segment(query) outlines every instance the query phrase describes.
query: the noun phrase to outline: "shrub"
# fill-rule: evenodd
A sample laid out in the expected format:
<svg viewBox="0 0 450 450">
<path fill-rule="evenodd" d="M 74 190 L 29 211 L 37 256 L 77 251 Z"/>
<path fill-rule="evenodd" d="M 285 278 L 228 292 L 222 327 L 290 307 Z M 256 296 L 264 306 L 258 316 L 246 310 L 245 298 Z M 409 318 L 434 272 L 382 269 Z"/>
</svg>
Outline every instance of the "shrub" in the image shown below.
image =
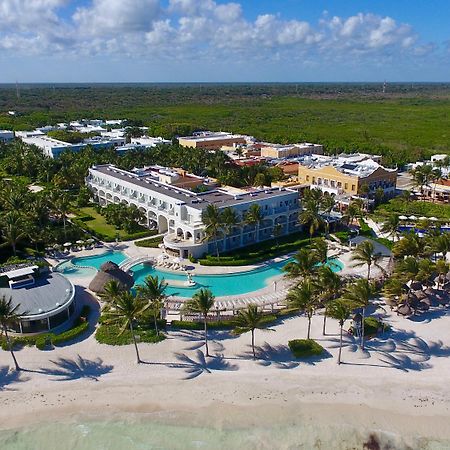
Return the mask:
<svg viewBox="0 0 450 450">
<path fill-rule="evenodd" d="M 110 345 L 127 345 L 132 343 L 133 341 L 131 333 L 129 329 L 126 330 L 120 335 L 120 326 L 109 324 L 109 325 L 102 323 L 97 329 L 95 336 L 96 340 L 100 343 Z M 158 337 L 153 329 L 144 329 L 138 327 L 134 333 L 139 337 L 139 341 L 147 343 L 157 343 L 165 339 L 167 337 L 161 332 Z"/>
<path fill-rule="evenodd" d="M 291 351 L 296 358 L 303 358 L 312 356 L 321 355 L 324 351 L 323 347 L 315 341 L 311 339 L 296 339 L 288 342 L 288 345 Z"/>
<path fill-rule="evenodd" d="M 171 322 L 171 327 L 175 329 L 196 330 L 204 330 L 204 325 L 203 321 L 183 321 L 175 320 Z M 208 329 L 231 329 L 234 327 L 234 323 L 233 318 L 229 320 L 213 321 L 208 321 Z"/>
<path fill-rule="evenodd" d="M 52 339 L 52 344 L 55 345 L 61 344 L 71 340 L 77 337 L 88 330 L 89 326 L 88 322 L 79 318 L 78 320 L 82 322 L 78 324 L 74 327 L 60 334 L 56 335 Z"/>
<path fill-rule="evenodd" d="M 152 238 L 146 239 L 139 241 L 135 241 L 135 245 L 139 247 L 152 248 L 156 248 L 163 242 L 163 238 L 161 237 L 154 237 Z"/>
<path fill-rule="evenodd" d="M 349 239 L 350 235 L 350 233 L 346 231 L 338 231 L 334 233 L 333 233 L 339 240 L 342 243 L 347 243 Z"/>
</svg>

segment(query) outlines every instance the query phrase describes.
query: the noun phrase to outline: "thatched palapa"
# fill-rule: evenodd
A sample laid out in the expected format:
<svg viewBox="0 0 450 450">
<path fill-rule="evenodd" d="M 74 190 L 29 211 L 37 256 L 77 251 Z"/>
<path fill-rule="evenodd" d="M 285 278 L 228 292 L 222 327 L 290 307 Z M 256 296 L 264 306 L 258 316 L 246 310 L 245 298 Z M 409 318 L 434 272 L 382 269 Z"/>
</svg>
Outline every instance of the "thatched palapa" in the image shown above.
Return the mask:
<svg viewBox="0 0 450 450">
<path fill-rule="evenodd" d="M 90 290 L 96 293 L 103 293 L 105 285 L 110 281 L 117 281 L 125 290 L 130 290 L 134 284 L 134 280 L 132 276 L 120 269 L 118 265 L 110 261 L 103 263 L 98 272 L 89 285 Z"/>
</svg>

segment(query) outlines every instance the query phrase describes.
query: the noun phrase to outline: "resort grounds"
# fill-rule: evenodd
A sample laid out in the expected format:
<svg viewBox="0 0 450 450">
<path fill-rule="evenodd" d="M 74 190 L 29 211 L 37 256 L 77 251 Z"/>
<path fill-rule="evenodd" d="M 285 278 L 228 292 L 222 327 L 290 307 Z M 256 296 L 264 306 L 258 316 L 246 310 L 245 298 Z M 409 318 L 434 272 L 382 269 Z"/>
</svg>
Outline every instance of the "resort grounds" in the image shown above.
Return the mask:
<svg viewBox="0 0 450 450">
<path fill-rule="evenodd" d="M 408 318 L 396 315 L 381 299 L 374 300 L 369 313 L 382 319 L 392 329 L 368 340 L 364 351 L 359 349 L 357 340 L 349 334 L 345 335 L 341 366 L 336 364 L 339 341 L 339 327 L 336 320 L 328 318 L 326 335 L 322 335 L 323 316 L 320 311 L 312 318 L 311 337 L 324 347 L 325 353 L 318 357 L 295 359 L 287 345 L 289 340 L 306 337 L 307 317 L 297 315 L 284 318 L 266 330 L 256 330 L 256 360 L 252 359 L 249 332 L 237 336 L 226 330 L 209 330 L 211 359 L 204 356 L 202 331 L 167 329 L 165 340 L 156 344 L 138 343 L 143 364 L 136 364 L 132 345 L 114 346 L 99 344 L 94 337 L 95 324 L 100 312 L 99 303 L 87 289 L 91 277 L 72 277 L 78 302 L 91 305 L 90 330 L 74 342 L 47 352 L 26 346 L 15 354 L 24 370 L 20 372 L 10 371 L 9 353 L 1 352 L 0 387 L 3 407 L 0 411 L 0 448 L 23 448 L 44 430 L 51 430 L 52 442 L 62 442 L 59 448 L 101 448 L 95 439 L 94 427 L 109 423 L 108 433 L 103 434 L 103 448 L 125 448 L 128 442 L 157 445 L 163 448 L 228 448 L 232 445 L 254 449 L 290 448 L 413 448 L 436 449 L 450 448 L 449 411 L 450 344 L 448 340 L 450 317 L 447 308 L 437 307 Z M 143 248 L 125 242 L 111 245 L 131 257 L 147 255 L 157 258 L 162 250 Z M 196 267 L 193 273 L 226 273 L 248 270 L 255 267 Z M 348 252 L 338 256 L 347 272 L 362 276 L 364 269 L 352 269 Z M 73 253 L 78 257 L 105 253 L 106 248 Z M 144 424 L 148 431 L 135 434 L 137 422 Z M 156 424 L 162 427 L 158 433 L 151 433 Z M 374 442 L 381 447 L 370 447 Z"/>
</svg>

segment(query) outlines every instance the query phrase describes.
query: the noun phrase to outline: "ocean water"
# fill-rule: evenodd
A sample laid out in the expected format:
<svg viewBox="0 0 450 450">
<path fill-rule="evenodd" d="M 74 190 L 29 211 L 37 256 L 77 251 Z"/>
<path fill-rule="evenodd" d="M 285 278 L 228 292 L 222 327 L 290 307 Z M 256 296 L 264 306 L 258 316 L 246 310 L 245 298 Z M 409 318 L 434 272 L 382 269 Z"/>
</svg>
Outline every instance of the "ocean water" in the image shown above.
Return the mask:
<svg viewBox="0 0 450 450">
<path fill-rule="evenodd" d="M 317 449 L 347 450 L 351 449 L 382 450 L 441 450 L 450 449 L 450 442 L 417 437 L 405 437 L 377 430 L 315 424 L 308 421 L 304 423 L 288 423 L 271 426 L 237 427 L 232 428 L 221 426 L 211 427 L 167 425 L 148 419 L 100 422 L 92 421 L 84 423 L 52 423 L 19 430 L 0 431 L 0 449 L 5 450 L 165 450 L 196 450 L 200 449 L 215 450 L 232 450 Z"/>
</svg>

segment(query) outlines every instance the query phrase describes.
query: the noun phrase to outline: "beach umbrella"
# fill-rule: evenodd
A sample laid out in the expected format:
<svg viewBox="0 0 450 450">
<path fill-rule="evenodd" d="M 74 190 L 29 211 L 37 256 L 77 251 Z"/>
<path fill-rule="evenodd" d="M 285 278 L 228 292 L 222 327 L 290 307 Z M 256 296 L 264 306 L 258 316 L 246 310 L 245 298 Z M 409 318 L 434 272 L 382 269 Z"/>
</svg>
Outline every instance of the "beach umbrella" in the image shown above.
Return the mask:
<svg viewBox="0 0 450 450">
<path fill-rule="evenodd" d="M 418 309 L 422 311 L 426 311 L 429 310 L 430 306 L 427 302 L 423 301 L 418 303 L 417 308 Z"/>
<path fill-rule="evenodd" d="M 414 291 L 413 294 L 419 301 L 421 301 L 426 298 L 427 298 L 427 294 L 423 291 L 419 290 L 421 291 Z"/>
<path fill-rule="evenodd" d="M 410 306 L 406 304 L 402 304 L 397 308 L 397 312 L 402 315 L 407 316 L 411 315 L 412 314 L 412 310 Z"/>
<path fill-rule="evenodd" d="M 399 220 L 408 220 L 408 217 L 403 215 L 401 215 L 400 217 L 399 215 Z"/>
<path fill-rule="evenodd" d="M 421 283 L 417 281 L 413 281 L 415 282 L 411 282 L 409 286 L 411 290 L 416 291 L 424 290 L 423 289 L 423 287 Z"/>
<path fill-rule="evenodd" d="M 438 221 L 439 219 L 433 216 L 428 219 L 431 221 Z"/>
<path fill-rule="evenodd" d="M 84 241 L 82 240 L 77 240 L 76 243 L 79 244 L 84 244 Z"/>
<path fill-rule="evenodd" d="M 418 218 L 420 219 L 418 220 L 427 220 L 427 218 L 423 216 L 422 216 Z"/>
<path fill-rule="evenodd" d="M 86 242 L 91 243 L 95 242 L 95 240 L 91 238 L 90 238 L 86 240 Z"/>
<path fill-rule="evenodd" d="M 72 243 L 71 242 L 67 242 L 63 244 L 65 246 L 63 247 L 68 247 L 72 246 Z"/>
<path fill-rule="evenodd" d="M 413 215 L 408 217 L 410 218 L 408 219 L 413 220 L 417 220 L 417 217 Z"/>
</svg>

